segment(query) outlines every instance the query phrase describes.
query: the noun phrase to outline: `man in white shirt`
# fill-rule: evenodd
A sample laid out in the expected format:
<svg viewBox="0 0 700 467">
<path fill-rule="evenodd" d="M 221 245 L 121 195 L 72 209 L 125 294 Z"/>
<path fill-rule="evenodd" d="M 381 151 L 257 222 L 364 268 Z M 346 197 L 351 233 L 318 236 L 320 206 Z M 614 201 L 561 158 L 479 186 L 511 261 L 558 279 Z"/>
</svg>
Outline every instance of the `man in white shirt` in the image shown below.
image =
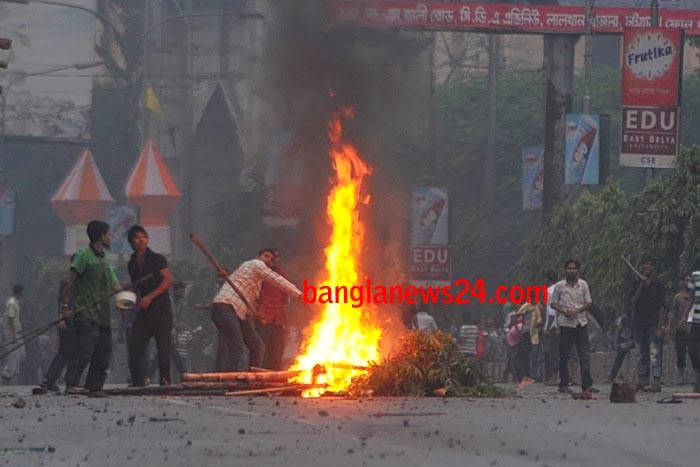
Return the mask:
<svg viewBox="0 0 700 467">
<path fill-rule="evenodd" d="M 580 264 L 577 260 L 570 259 L 565 262 L 566 274 L 566 279 L 557 283 L 554 288 L 551 300 L 551 307 L 558 312 L 558 324 L 560 331 L 559 362 L 560 381 L 559 388 L 560 393 L 566 392 L 569 381 L 569 372 L 568 363 L 570 350 L 575 345 L 580 363 L 582 391 L 586 392 L 592 389 L 592 379 L 590 373 L 590 346 L 587 326 L 588 322 L 587 311 L 592 305 L 592 300 L 587 282 L 579 278 Z"/>
<path fill-rule="evenodd" d="M 415 323 L 415 329 L 427 333 L 433 332 L 438 330 L 438 327 L 434 318 L 428 313 L 424 311 L 421 311 L 416 314 Z"/>
<path fill-rule="evenodd" d="M 7 299 L 4 312 L 0 321 L 0 326 L 2 330 L 5 342 L 13 341 L 21 336 L 22 330 L 20 315 L 20 305 L 23 294 L 23 286 L 18 284 L 13 286 L 13 296 Z M 14 377 L 18 374 L 20 365 L 25 356 L 25 348 L 22 346 L 7 356 L 1 375 L 3 384 L 10 385 Z"/>
<path fill-rule="evenodd" d="M 218 371 L 244 371 L 248 369 L 241 365 L 242 357 L 247 347 L 250 353 L 248 366 L 261 367 L 265 349 L 264 342 L 256 330 L 251 316 L 257 312 L 257 306 L 263 281 L 283 290 L 288 294 L 298 299 L 302 298 L 302 292 L 290 282 L 270 268 L 274 260 L 274 249 L 263 249 L 258 254 L 257 258 L 242 263 L 228 278 L 235 285 L 237 292 L 226 281 L 214 298 L 210 316 L 219 332 L 221 339 L 228 349 L 230 357 L 226 368 L 217 368 Z"/>
</svg>

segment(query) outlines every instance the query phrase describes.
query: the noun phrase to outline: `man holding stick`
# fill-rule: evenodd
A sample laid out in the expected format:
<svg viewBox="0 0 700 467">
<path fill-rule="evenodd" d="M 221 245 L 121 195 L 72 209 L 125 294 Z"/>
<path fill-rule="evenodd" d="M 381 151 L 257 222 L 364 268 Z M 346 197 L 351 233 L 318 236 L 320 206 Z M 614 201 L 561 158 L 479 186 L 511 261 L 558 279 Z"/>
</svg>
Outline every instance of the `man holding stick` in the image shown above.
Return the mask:
<svg viewBox="0 0 700 467">
<path fill-rule="evenodd" d="M 257 311 L 256 305 L 258 301 L 263 283 L 269 284 L 282 290 L 298 299 L 302 298 L 302 292 L 290 282 L 270 268 L 274 261 L 274 250 L 266 248 L 259 251 L 257 258 L 242 263 L 227 279 L 213 300 L 212 308 L 210 314 L 212 320 L 219 332 L 223 342 L 230 352 L 229 366 L 236 366 L 232 368 L 219 368 L 220 371 L 242 371 L 247 370 L 240 362 L 247 346 L 250 353 L 249 366 L 261 367 L 265 349 L 265 344 L 255 328 L 253 316 Z M 220 275 L 222 270 L 218 267 Z"/>
<path fill-rule="evenodd" d="M 89 397 L 106 397 L 103 388 L 106 379 L 112 352 L 111 317 L 111 308 L 109 299 L 101 299 L 120 289 L 115 271 L 105 258 L 105 250 L 111 246 L 110 225 L 103 221 L 93 220 L 87 225 L 87 232 L 90 242 L 89 247 L 80 250 L 71 263 L 68 281 L 63 294 L 62 314 L 64 318 L 71 316 L 69 304 L 72 296 L 80 312 L 76 314 L 74 322 L 77 344 L 77 348 L 74 360 L 69 364 L 66 379 L 66 394 L 81 394 L 82 390 L 78 387 L 84 369 L 90 365 L 85 384 Z"/>
<path fill-rule="evenodd" d="M 661 392 L 662 356 L 664 338 L 669 329 L 666 321 L 665 310 L 665 286 L 654 277 L 656 262 L 651 258 L 646 258 L 643 262 L 642 277 L 635 285 L 635 289 L 630 302 L 633 310 L 632 317 L 633 331 L 639 352 L 638 373 L 638 390 Z M 654 382 L 649 387 L 650 367 Z"/>
</svg>

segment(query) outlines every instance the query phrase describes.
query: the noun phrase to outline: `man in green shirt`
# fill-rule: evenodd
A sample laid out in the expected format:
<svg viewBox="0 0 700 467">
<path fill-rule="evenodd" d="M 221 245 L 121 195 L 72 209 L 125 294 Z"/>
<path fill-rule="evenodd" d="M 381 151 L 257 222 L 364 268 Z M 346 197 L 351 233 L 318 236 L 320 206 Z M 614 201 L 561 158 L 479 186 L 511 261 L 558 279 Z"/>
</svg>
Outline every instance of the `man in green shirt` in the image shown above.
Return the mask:
<svg viewBox="0 0 700 467">
<path fill-rule="evenodd" d="M 120 289 L 114 269 L 106 262 L 105 251 L 111 244 L 111 237 L 108 223 L 94 219 L 87 225 L 87 232 L 90 242 L 90 246 L 79 251 L 71 263 L 68 283 L 64 290 L 62 309 L 68 310 L 68 305 L 72 294 L 77 312 L 74 316 L 77 345 L 74 357 L 68 367 L 66 375 L 66 394 L 79 394 L 83 391 L 79 387 L 81 376 L 88 364 L 90 365 L 85 384 L 89 397 L 104 397 L 103 386 L 106 378 L 112 351 L 111 319 L 110 293 Z"/>
</svg>

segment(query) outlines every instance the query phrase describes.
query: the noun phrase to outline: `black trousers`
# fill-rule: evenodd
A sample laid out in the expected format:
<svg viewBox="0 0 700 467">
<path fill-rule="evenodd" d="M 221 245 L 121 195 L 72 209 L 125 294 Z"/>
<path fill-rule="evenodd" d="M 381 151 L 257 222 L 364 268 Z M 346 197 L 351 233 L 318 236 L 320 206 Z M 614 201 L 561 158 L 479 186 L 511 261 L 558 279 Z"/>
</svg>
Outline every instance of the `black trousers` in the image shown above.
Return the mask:
<svg viewBox="0 0 700 467">
<path fill-rule="evenodd" d="M 110 328 L 101 327 L 96 322 L 76 320 L 74 324 L 77 345 L 75 349 L 74 358 L 69 363 L 66 378 L 66 386 L 79 386 L 82 374 L 88 364 L 90 365 L 84 387 L 90 391 L 102 390 L 106 379 L 112 352 L 112 336 Z"/>
<path fill-rule="evenodd" d="M 560 326 L 559 366 L 560 380 L 559 386 L 565 388 L 569 382 L 569 356 L 571 349 L 575 346 L 578 354 L 580 365 L 582 390 L 584 391 L 592 387 L 593 383 L 590 373 L 590 346 L 587 326 L 579 326 L 575 328 L 570 327 Z"/>
<path fill-rule="evenodd" d="M 283 355 L 287 338 L 287 330 L 286 326 L 277 324 L 258 324 L 257 330 L 265 344 L 265 351 L 262 366 L 267 369 L 280 371 L 283 370 L 282 365 Z"/>
<path fill-rule="evenodd" d="M 687 342 L 688 353 L 690 357 L 693 369 L 696 371 L 700 371 L 700 324 L 693 323 L 691 326 Z"/>
<path fill-rule="evenodd" d="M 517 346 L 517 357 L 516 362 L 518 378 L 518 382 L 524 378 L 530 376 L 530 363 L 532 346 L 529 332 L 524 332 L 521 336 Z"/>
<path fill-rule="evenodd" d="M 151 338 L 155 339 L 158 356 L 159 368 L 159 384 L 163 386 L 171 384 L 171 372 L 170 367 L 173 318 L 171 310 L 155 310 L 139 311 L 131 332 L 129 359 L 129 366 L 133 385 L 139 387 L 145 385 L 146 369 L 146 351 Z"/>
<path fill-rule="evenodd" d="M 46 376 L 46 380 L 49 385 L 54 385 L 61 375 L 63 371 L 74 357 L 77 345 L 77 335 L 74 327 L 75 322 L 68 320 L 65 329 L 59 329 L 59 348 L 48 369 Z"/>
<path fill-rule="evenodd" d="M 674 343 L 676 354 L 676 365 L 678 369 L 685 369 L 686 365 L 686 352 L 688 349 L 688 345 L 689 333 L 681 330 L 676 330 L 674 338 Z"/>
<path fill-rule="evenodd" d="M 250 366 L 261 367 L 265 351 L 265 343 L 258 333 L 251 319 L 241 320 L 231 305 L 215 303 L 210 312 L 210 316 L 218 331 L 220 337 L 219 344 L 225 344 L 230 355 L 226 360 L 228 367 L 222 368 L 217 368 L 217 371 L 247 371 Z M 249 353 L 248 369 L 240 362 L 247 346 Z"/>
<path fill-rule="evenodd" d="M 558 327 L 550 330 L 548 334 L 544 337 L 545 369 L 545 379 L 550 380 L 554 378 L 558 375 L 558 364 L 559 342 L 559 332 Z"/>
<path fill-rule="evenodd" d="M 175 339 L 175 335 L 173 333 L 171 340 L 171 351 L 172 363 L 174 363 L 177 370 L 180 376 L 187 372 L 184 359 L 177 350 Z M 159 366 L 159 360 L 157 355 L 150 361 L 150 366 L 148 370 L 148 376 L 152 379 L 155 373 Z"/>
</svg>

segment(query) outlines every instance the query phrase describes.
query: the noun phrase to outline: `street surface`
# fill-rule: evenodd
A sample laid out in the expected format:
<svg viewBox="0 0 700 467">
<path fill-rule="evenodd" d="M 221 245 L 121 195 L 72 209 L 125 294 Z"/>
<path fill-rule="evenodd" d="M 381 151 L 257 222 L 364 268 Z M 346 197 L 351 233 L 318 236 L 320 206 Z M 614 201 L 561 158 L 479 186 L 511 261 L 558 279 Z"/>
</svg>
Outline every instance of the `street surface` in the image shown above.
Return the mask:
<svg viewBox="0 0 700 467">
<path fill-rule="evenodd" d="M 603 386 L 597 400 L 577 401 L 557 393 L 555 388 L 537 384 L 524 388 L 519 397 L 506 399 L 473 399 L 407 398 L 350 400 L 341 398 L 315 399 L 256 397 L 111 397 L 107 399 L 52 395 L 32 396 L 30 387 L 0 387 L 0 465 L 143 466 L 347 466 L 601 466 L 697 466 L 700 462 L 698 439 L 700 423 L 700 400 L 686 400 L 678 404 L 661 404 L 656 402 L 681 388 L 668 386 L 662 394 L 638 394 L 637 404 L 611 404 L 608 399 L 609 387 Z"/>
</svg>

